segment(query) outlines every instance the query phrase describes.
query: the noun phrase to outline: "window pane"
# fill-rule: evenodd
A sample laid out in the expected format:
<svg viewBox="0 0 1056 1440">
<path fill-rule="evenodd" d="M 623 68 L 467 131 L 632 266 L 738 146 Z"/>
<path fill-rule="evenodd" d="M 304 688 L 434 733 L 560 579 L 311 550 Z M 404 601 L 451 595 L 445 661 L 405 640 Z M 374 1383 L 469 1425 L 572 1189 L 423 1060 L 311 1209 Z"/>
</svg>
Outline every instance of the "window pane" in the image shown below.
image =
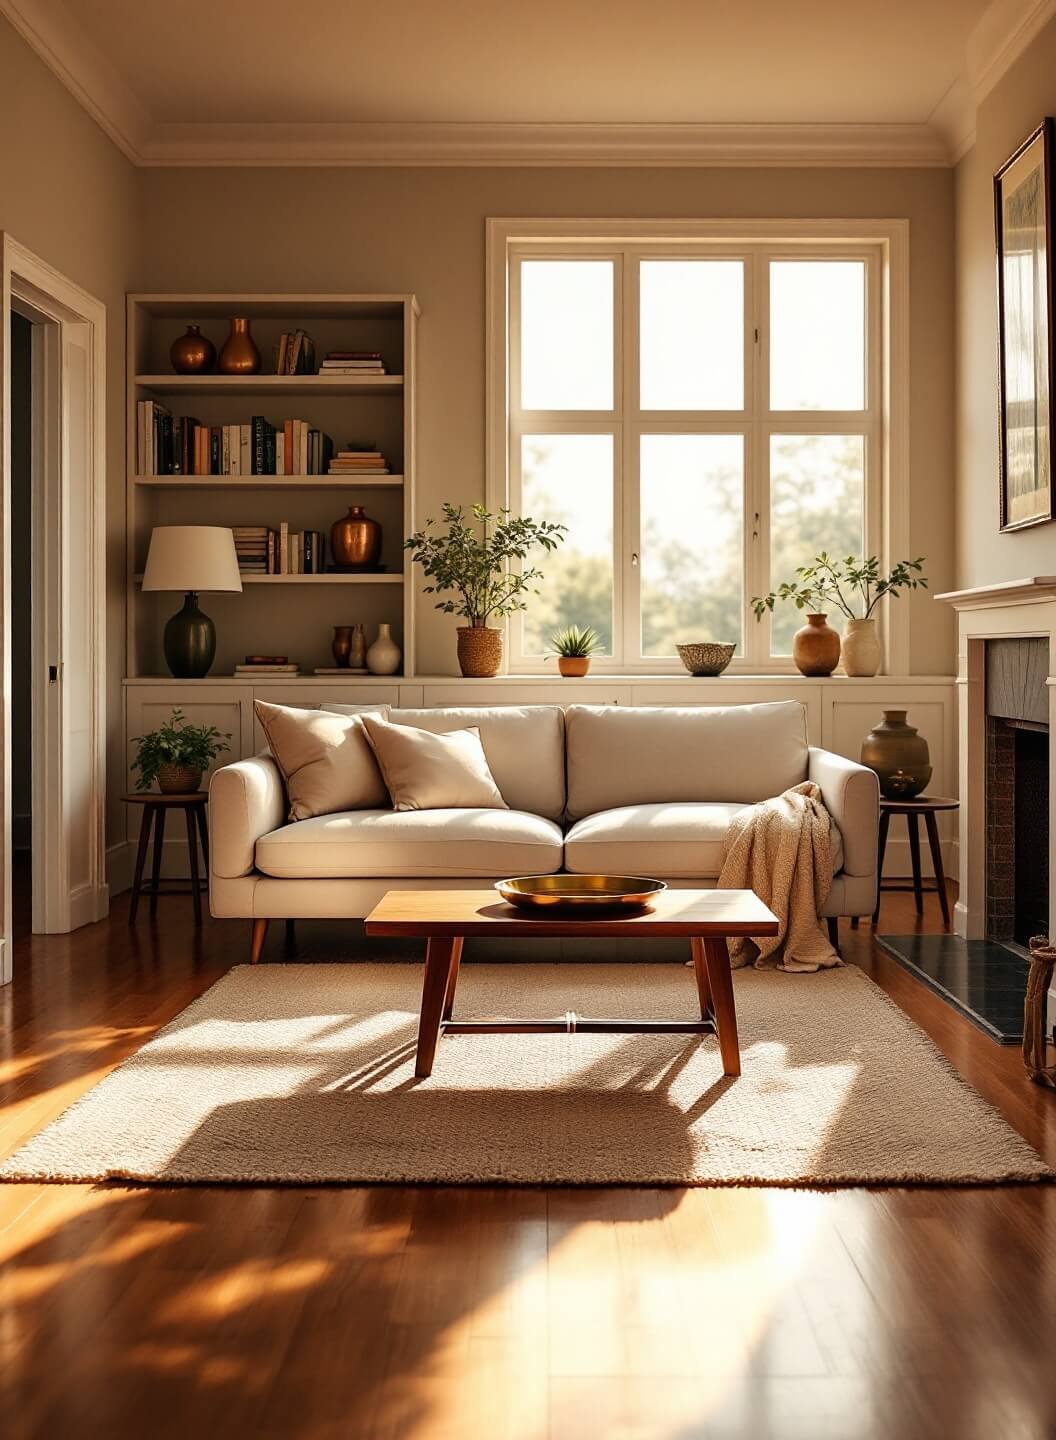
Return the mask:
<svg viewBox="0 0 1056 1440">
<path fill-rule="evenodd" d="M 534 434 L 522 438 L 522 514 L 538 521 L 546 520 L 567 525 L 568 534 L 555 552 L 534 554 L 530 560 L 545 572 L 539 595 L 530 597 L 524 620 L 524 650 L 527 655 L 545 654 L 554 631 L 569 625 L 592 626 L 604 644 L 599 654 L 612 654 L 613 612 L 613 440 L 611 435 Z"/>
<path fill-rule="evenodd" d="M 643 435 L 641 439 L 641 577 L 642 653 L 648 656 L 674 656 L 676 643 L 712 641 L 742 643 L 743 499 L 744 440 L 741 435 Z"/>
<path fill-rule="evenodd" d="M 613 406 L 613 349 L 614 323 L 613 300 L 613 263 L 607 260 L 559 261 L 523 261 L 521 267 L 521 404 L 524 409 L 557 410 L 610 410 Z"/>
<path fill-rule="evenodd" d="M 860 435 L 823 436 L 775 435 L 771 437 L 771 588 L 796 577 L 796 566 L 806 565 L 822 550 L 839 559 L 864 553 L 864 437 Z M 805 613 L 790 603 L 778 604 L 772 617 L 771 652 L 776 655 L 790 655 L 794 632 L 805 623 Z M 836 629 L 842 627 L 842 616 L 830 620 Z"/>
<path fill-rule="evenodd" d="M 640 408 L 660 410 L 740 410 L 744 403 L 744 265 L 740 260 L 674 261 L 643 261 L 640 266 Z"/>
<path fill-rule="evenodd" d="M 774 410 L 853 410 L 865 408 L 865 264 L 860 261 L 777 261 L 770 263 L 770 407 Z"/>
</svg>

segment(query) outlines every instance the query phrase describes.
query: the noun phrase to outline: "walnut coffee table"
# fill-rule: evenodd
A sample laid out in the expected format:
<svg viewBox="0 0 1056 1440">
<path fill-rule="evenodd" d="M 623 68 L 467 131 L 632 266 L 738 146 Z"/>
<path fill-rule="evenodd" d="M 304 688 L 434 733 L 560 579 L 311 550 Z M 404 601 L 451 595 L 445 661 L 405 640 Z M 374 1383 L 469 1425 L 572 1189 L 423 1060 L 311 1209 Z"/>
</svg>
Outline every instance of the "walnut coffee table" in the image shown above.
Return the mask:
<svg viewBox="0 0 1056 1440">
<path fill-rule="evenodd" d="M 389 891 L 366 919 L 365 930 L 371 936 L 423 937 L 426 941 L 425 970 L 415 1072 L 420 1078 L 431 1074 L 439 1035 L 481 1033 L 540 1034 L 580 1031 L 587 1033 L 717 1033 L 725 1075 L 740 1075 L 740 1052 L 727 938 L 777 935 L 779 921 L 752 891 L 670 889 L 659 894 L 648 911 L 607 913 L 594 919 L 545 909 L 537 917 L 507 904 L 494 890 L 436 890 L 426 891 Z M 570 1013 L 560 1018 L 454 1021 L 452 1014 L 463 941 L 466 936 L 634 939 L 653 937 L 678 937 L 690 940 L 701 1020 L 641 1020 L 581 1018 Z"/>
</svg>

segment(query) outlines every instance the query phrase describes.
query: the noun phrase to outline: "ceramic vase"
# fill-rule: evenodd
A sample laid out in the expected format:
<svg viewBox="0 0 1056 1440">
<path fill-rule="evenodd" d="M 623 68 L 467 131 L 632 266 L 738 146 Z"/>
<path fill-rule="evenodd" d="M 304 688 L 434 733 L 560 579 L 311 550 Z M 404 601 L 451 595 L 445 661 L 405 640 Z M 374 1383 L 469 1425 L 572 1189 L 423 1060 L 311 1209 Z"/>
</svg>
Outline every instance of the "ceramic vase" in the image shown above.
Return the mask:
<svg viewBox="0 0 1056 1440">
<path fill-rule="evenodd" d="M 178 374 L 190 374 L 207 373 L 211 371 L 216 359 L 215 347 L 208 337 L 202 336 L 199 325 L 189 325 L 185 333 L 174 341 L 170 349 L 170 358 L 174 371 Z"/>
<path fill-rule="evenodd" d="M 827 624 L 827 615 L 823 613 L 808 613 L 807 624 L 798 630 L 793 637 L 793 661 L 802 674 L 809 676 L 829 676 L 839 662 L 841 646 L 838 632 Z"/>
<path fill-rule="evenodd" d="M 352 644 L 352 626 L 341 625 L 334 627 L 334 632 L 332 644 L 332 652 L 335 665 L 344 668 L 349 666 Z"/>
<path fill-rule="evenodd" d="M 875 619 L 848 619 L 845 624 L 842 645 L 842 654 L 844 670 L 848 676 L 871 677 L 878 673 L 882 660 L 882 650 Z"/>
<path fill-rule="evenodd" d="M 261 366 L 261 355 L 252 337 L 249 319 L 244 317 L 232 317 L 230 321 L 230 333 L 220 352 L 217 367 L 220 373 L 233 376 L 257 374 Z"/>
<path fill-rule="evenodd" d="M 459 626 L 457 630 L 457 650 L 459 663 L 463 676 L 477 678 L 490 678 L 498 673 L 502 660 L 502 630 L 485 626 Z"/>
<path fill-rule="evenodd" d="M 387 675 L 395 673 L 399 667 L 401 659 L 401 651 L 391 636 L 390 623 L 380 623 L 378 629 L 378 635 L 365 654 L 367 667 L 371 674 Z"/>
<path fill-rule="evenodd" d="M 352 628 L 351 645 L 349 660 L 350 668 L 360 670 L 366 668 L 366 645 L 364 628 L 362 624 L 357 624 Z"/>
<path fill-rule="evenodd" d="M 882 794 L 888 799 L 911 799 L 923 792 L 931 779 L 932 769 L 927 741 L 911 726 L 906 723 L 907 710 L 883 710 L 883 719 L 869 733 L 862 745 L 861 762 L 877 773 Z"/>
<path fill-rule="evenodd" d="M 380 555 L 382 542 L 382 526 L 367 515 L 362 505 L 350 505 L 346 516 L 335 521 L 331 529 L 331 553 L 334 563 L 342 568 L 367 570 L 376 567 Z"/>
</svg>

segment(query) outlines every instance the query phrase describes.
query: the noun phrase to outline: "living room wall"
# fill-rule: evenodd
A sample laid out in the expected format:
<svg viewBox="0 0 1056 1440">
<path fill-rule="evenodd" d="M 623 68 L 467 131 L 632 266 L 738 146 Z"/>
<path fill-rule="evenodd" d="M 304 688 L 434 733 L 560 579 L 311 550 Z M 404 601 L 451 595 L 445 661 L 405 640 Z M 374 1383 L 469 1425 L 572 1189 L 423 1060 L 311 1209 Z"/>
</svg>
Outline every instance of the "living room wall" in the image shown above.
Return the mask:
<svg viewBox="0 0 1056 1440">
<path fill-rule="evenodd" d="M 1007 534 L 999 534 L 999 453 L 997 411 L 998 356 L 993 177 L 995 170 L 1046 115 L 1056 114 L 1056 20 L 1049 23 L 981 104 L 978 111 L 975 144 L 955 168 L 956 294 L 956 491 L 956 585 L 963 588 L 1055 572 L 1056 566 L 1056 529 L 1049 524 Z"/>
<path fill-rule="evenodd" d="M 0 228 L 105 304 L 107 312 L 107 646 L 108 769 L 111 776 L 124 776 L 122 683 L 125 650 L 124 467 L 124 298 L 133 274 L 138 242 L 137 171 L 6 20 L 0 20 L 0 171 Z M 115 841 L 123 832 L 122 806 L 113 798 L 108 816 L 108 833 Z"/>
<path fill-rule="evenodd" d="M 663 217 L 909 217 L 911 260 L 911 410 L 910 549 L 926 556 L 933 592 L 953 584 L 953 189 L 951 172 L 940 169 L 520 169 L 172 168 L 141 171 L 142 241 L 135 288 L 167 291 L 370 290 L 415 291 L 420 299 L 418 441 L 419 515 L 433 514 L 443 499 L 469 503 L 484 497 L 484 221 L 489 216 Z M 954 658 L 952 617 L 923 593 L 903 602 L 912 606 L 910 670 L 917 674 L 952 673 Z M 418 597 L 419 671 L 448 674 L 456 668 L 452 623 Z"/>
</svg>

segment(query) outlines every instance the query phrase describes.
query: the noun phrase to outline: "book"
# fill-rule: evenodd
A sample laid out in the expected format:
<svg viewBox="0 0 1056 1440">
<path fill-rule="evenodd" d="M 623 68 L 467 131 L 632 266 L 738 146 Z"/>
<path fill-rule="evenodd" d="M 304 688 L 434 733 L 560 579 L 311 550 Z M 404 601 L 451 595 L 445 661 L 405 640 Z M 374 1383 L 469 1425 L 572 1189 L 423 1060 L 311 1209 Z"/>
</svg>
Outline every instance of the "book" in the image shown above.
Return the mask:
<svg viewBox="0 0 1056 1440">
<path fill-rule="evenodd" d="M 281 521 L 279 529 L 279 543 L 278 547 L 279 565 L 279 574 L 289 574 L 289 527 L 287 521 Z"/>
<path fill-rule="evenodd" d="M 369 673 L 366 667 L 331 667 L 315 667 L 313 674 L 323 676 L 359 675 Z"/>
</svg>

